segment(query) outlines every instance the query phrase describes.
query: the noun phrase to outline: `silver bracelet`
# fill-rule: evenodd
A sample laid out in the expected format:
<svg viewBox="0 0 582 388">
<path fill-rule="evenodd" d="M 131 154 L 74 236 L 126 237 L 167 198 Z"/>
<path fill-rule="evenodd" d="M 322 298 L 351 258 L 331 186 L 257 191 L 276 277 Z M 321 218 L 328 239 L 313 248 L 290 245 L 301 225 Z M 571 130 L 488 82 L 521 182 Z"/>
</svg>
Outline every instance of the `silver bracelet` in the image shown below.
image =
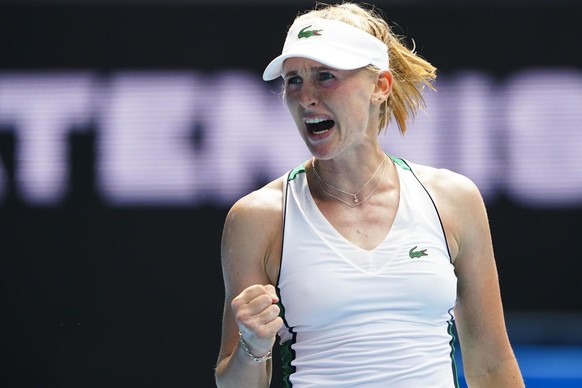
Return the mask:
<svg viewBox="0 0 582 388">
<path fill-rule="evenodd" d="M 269 350 L 264 356 L 260 357 L 253 355 L 243 337 L 241 332 L 239 330 L 239 342 L 241 346 L 244 351 L 253 361 L 261 363 L 266 361 L 272 358 L 272 350 Z"/>
</svg>

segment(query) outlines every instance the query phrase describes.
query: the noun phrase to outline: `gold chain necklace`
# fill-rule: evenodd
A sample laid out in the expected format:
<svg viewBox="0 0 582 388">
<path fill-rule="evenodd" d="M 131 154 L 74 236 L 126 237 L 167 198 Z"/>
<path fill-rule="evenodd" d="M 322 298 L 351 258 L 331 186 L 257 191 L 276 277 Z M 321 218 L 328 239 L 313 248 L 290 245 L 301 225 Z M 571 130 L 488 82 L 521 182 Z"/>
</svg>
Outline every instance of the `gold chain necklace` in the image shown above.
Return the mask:
<svg viewBox="0 0 582 388">
<path fill-rule="evenodd" d="M 384 156 L 383 160 L 376 170 L 372 176 L 366 183 L 362 188 L 355 193 L 351 193 L 336 187 L 328 183 L 321 178 L 316 169 L 315 164 L 315 158 L 312 158 L 312 167 L 317 180 L 320 187 L 324 193 L 333 198 L 353 208 L 360 205 L 369 199 L 375 192 L 379 187 L 384 179 L 385 165 L 386 156 Z M 360 201 L 357 196 L 363 189 L 369 185 L 377 174 L 381 167 L 383 167 L 382 170 L 381 178 L 378 183 L 370 193 L 370 194 Z M 322 182 L 326 185 L 338 191 L 347 195 L 351 196 L 353 199 L 352 203 L 348 202 L 337 196 L 329 192 L 323 187 Z"/>
</svg>

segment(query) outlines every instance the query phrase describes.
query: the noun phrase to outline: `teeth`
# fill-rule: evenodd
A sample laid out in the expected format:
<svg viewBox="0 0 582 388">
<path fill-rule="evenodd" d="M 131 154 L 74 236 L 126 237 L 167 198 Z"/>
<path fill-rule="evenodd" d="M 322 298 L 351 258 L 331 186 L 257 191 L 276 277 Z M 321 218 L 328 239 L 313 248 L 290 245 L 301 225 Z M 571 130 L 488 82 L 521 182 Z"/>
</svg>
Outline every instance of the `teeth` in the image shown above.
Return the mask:
<svg viewBox="0 0 582 388">
<path fill-rule="evenodd" d="M 310 118 L 312 119 L 307 119 L 306 118 L 305 123 L 310 124 L 316 124 L 327 120 L 328 119 L 320 118 Z"/>
</svg>

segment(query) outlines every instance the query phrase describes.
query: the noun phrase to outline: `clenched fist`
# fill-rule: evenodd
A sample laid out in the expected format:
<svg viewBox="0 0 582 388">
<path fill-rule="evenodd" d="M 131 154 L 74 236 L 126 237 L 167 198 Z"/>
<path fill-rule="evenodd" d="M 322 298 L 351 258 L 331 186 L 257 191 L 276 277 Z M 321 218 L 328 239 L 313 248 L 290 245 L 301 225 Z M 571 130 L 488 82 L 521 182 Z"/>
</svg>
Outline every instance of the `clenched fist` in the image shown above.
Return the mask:
<svg viewBox="0 0 582 388">
<path fill-rule="evenodd" d="M 231 307 L 240 331 L 245 341 L 248 345 L 253 354 L 258 356 L 265 354 L 272 349 L 277 333 L 283 324 L 283 320 L 279 317 L 280 309 L 276 303 L 279 301 L 274 286 L 270 285 L 254 285 L 249 287 L 244 290 L 236 297 L 232 300 Z"/>
</svg>

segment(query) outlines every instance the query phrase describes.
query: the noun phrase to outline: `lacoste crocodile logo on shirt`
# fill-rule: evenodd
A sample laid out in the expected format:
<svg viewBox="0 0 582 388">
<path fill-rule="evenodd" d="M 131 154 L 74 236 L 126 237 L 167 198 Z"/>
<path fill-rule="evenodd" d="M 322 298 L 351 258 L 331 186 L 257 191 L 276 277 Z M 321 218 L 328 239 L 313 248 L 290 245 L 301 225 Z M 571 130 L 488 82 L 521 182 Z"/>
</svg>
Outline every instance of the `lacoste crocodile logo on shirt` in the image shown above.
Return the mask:
<svg viewBox="0 0 582 388">
<path fill-rule="evenodd" d="M 424 249 L 416 251 L 414 250 L 419 246 L 414 246 L 416 247 L 411 248 L 409 252 L 410 259 L 411 258 L 419 258 L 423 256 L 428 256 L 428 253 L 426 253 L 427 249 Z"/>
</svg>

